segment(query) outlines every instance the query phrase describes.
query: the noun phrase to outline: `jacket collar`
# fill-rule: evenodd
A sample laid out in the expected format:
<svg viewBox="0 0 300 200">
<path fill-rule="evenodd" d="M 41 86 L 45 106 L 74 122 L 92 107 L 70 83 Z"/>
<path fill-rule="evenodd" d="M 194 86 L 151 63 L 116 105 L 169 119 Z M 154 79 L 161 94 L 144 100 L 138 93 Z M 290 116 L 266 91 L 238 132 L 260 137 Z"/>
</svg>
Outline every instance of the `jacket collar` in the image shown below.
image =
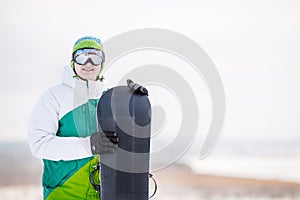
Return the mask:
<svg viewBox="0 0 300 200">
<path fill-rule="evenodd" d="M 106 84 L 103 82 L 97 81 L 83 80 L 77 77 L 76 76 L 74 72 L 72 66 L 71 68 L 71 63 L 70 63 L 64 67 L 64 69 L 62 77 L 62 84 L 66 85 L 72 88 L 74 92 L 74 94 L 77 93 L 82 95 L 89 99 L 98 99 L 101 95 L 103 91 L 103 90 L 107 89 L 105 87 Z"/>
</svg>

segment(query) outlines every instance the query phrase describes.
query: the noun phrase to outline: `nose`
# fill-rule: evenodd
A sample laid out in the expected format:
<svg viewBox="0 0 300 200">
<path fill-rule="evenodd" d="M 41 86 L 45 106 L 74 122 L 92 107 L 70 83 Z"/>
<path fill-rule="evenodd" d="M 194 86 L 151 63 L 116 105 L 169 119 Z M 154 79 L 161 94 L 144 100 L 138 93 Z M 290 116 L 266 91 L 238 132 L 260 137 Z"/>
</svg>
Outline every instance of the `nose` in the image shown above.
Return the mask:
<svg viewBox="0 0 300 200">
<path fill-rule="evenodd" d="M 84 66 L 85 67 L 89 67 L 89 68 L 93 67 L 93 64 L 91 62 L 87 62 Z"/>
</svg>

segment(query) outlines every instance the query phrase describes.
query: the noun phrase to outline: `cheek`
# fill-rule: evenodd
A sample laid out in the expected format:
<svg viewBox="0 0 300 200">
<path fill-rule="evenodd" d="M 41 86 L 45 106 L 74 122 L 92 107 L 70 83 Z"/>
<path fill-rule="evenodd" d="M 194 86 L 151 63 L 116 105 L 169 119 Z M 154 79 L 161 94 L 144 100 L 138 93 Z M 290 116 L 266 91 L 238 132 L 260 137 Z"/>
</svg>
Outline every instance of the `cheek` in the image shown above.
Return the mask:
<svg viewBox="0 0 300 200">
<path fill-rule="evenodd" d="M 81 66 L 77 66 L 79 65 L 75 63 L 74 66 L 75 70 L 77 74 L 80 73 L 81 69 Z"/>
<path fill-rule="evenodd" d="M 99 74 L 101 67 L 97 67 L 97 71 L 96 69 L 97 73 L 98 74 Z"/>
<path fill-rule="evenodd" d="M 100 67 L 96 67 L 95 69 L 94 67 L 94 74 L 97 75 L 98 75 L 100 71 Z"/>
</svg>

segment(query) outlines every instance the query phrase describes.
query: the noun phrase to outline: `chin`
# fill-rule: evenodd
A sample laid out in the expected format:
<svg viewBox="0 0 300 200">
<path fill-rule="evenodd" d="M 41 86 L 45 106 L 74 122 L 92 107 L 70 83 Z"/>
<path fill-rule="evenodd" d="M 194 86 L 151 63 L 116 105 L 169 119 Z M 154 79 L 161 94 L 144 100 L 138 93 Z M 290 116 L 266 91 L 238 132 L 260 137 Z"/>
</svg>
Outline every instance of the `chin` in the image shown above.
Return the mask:
<svg viewBox="0 0 300 200">
<path fill-rule="evenodd" d="M 82 78 L 88 80 L 95 80 L 96 78 L 96 76 L 94 75 L 89 75 L 83 74 L 85 75 L 81 75 Z M 80 75 L 79 74 L 79 76 L 80 76 Z"/>
<path fill-rule="evenodd" d="M 85 79 L 95 81 L 96 77 L 88 77 Z"/>
</svg>

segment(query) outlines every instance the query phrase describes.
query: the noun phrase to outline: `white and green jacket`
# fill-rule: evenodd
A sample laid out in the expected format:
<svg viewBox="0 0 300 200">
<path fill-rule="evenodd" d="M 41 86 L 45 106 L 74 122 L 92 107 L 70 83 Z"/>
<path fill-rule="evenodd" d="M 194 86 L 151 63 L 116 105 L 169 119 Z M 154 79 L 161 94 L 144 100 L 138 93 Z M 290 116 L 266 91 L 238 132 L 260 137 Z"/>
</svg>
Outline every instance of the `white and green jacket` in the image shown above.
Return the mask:
<svg viewBox="0 0 300 200">
<path fill-rule="evenodd" d="M 96 109 L 99 98 L 106 89 L 103 82 L 95 81 L 86 81 L 76 78 L 71 66 L 67 65 L 64 69 L 62 83 L 49 89 L 43 93 L 33 110 L 28 123 L 29 143 L 33 155 L 38 158 L 43 159 L 44 167 L 42 183 L 44 191 L 44 199 L 62 199 L 66 200 L 71 199 L 99 199 L 99 193 L 96 192 L 89 181 L 89 177 L 94 165 L 99 161 L 91 154 L 89 136 L 97 131 Z"/>
</svg>

